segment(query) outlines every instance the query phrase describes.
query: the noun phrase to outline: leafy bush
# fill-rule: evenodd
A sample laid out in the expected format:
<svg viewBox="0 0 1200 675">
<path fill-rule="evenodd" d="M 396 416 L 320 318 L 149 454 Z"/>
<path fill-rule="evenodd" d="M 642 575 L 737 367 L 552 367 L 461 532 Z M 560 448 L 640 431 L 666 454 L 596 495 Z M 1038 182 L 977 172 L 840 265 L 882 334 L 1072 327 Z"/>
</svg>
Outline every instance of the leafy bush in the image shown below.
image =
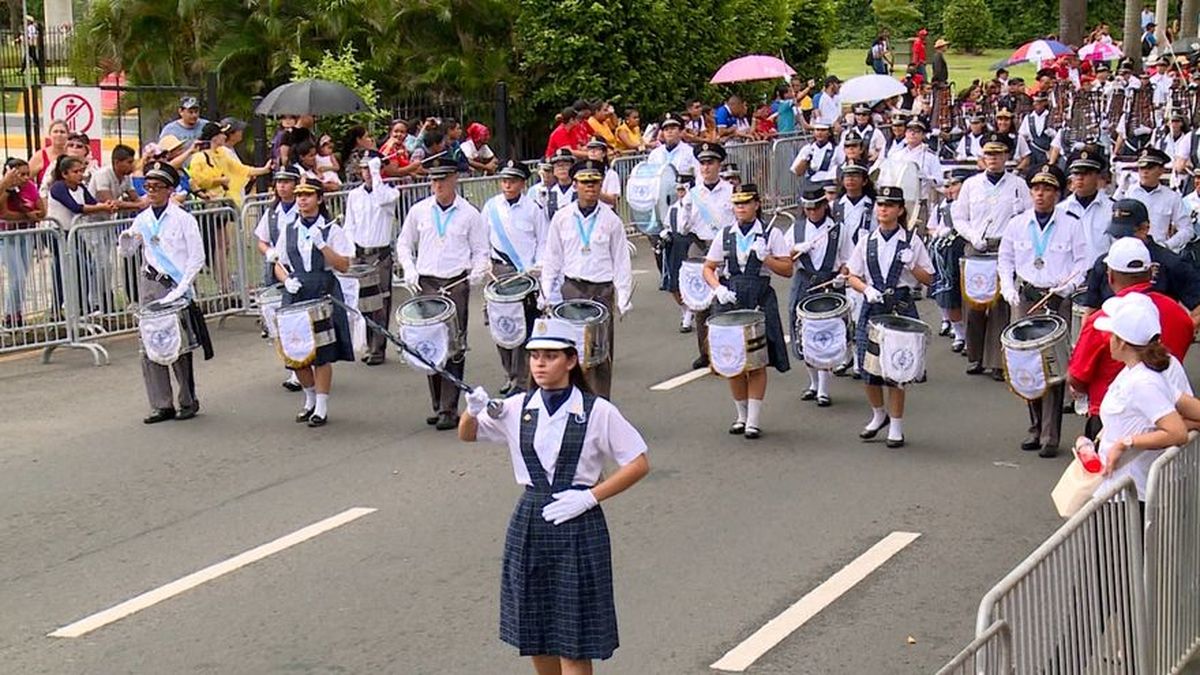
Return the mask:
<svg viewBox="0 0 1200 675">
<path fill-rule="evenodd" d="M 971 52 L 979 52 L 989 44 L 989 37 L 992 27 L 992 17 L 985 0 L 952 0 L 946 6 L 943 17 L 943 29 L 947 39 L 955 48 Z"/>
</svg>

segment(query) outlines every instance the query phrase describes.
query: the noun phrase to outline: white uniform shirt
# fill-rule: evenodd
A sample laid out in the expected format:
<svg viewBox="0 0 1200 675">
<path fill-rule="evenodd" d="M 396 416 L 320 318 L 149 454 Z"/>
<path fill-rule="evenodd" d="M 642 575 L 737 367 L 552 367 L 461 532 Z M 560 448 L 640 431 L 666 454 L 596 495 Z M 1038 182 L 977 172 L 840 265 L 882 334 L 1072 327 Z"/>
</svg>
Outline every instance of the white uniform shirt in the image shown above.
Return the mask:
<svg viewBox="0 0 1200 675">
<path fill-rule="evenodd" d="M 652 150 L 647 159 L 649 163 L 671 163 L 679 174 L 698 175 L 698 163 L 691 145 L 681 141 L 673 148 L 668 148 L 666 144 L 662 144 Z"/>
<path fill-rule="evenodd" d="M 804 145 L 798 152 L 791 165 L 791 169 L 794 173 L 802 162 L 807 162 L 806 173 L 811 181 L 817 182 L 828 181 L 835 181 L 837 177 L 837 168 L 841 165 L 837 160 L 838 146 L 831 141 L 827 141 L 822 146 L 814 142 Z"/>
<path fill-rule="evenodd" d="M 550 194 L 554 194 L 555 206 L 556 212 L 571 203 L 576 199 L 576 193 L 573 182 L 565 186 L 556 182 L 555 184 L 547 187 L 545 201 L 541 206 L 548 211 L 550 200 Z M 547 217 L 552 217 L 549 213 Z"/>
<path fill-rule="evenodd" d="M 1030 191 L 1024 180 L 1010 172 L 1006 172 L 999 182 L 993 185 L 985 173 L 977 174 L 966 179 L 952 207 L 951 216 L 959 233 L 976 247 L 982 249 L 987 239 L 993 239 L 1001 236 L 1013 216 L 1029 208 L 1031 204 Z"/>
<path fill-rule="evenodd" d="M 1024 281 L 1036 287 L 1049 289 L 1071 283 L 1079 287 L 1090 267 L 1087 255 L 1087 242 L 1076 221 L 1061 210 L 1061 206 L 1056 206 L 1050 220 L 1045 229 L 1038 227 L 1033 207 L 1010 220 L 1001 240 L 998 259 L 998 271 L 1002 289 L 1016 289 L 1016 282 Z M 1044 237 L 1045 247 L 1040 256 L 1043 262 L 1040 270 L 1035 264 L 1038 254 L 1035 237 Z"/>
<path fill-rule="evenodd" d="M 621 196 L 621 181 L 617 172 L 609 167 L 606 171 L 601 187 L 601 192 L 605 194 L 617 196 Z"/>
<path fill-rule="evenodd" d="M 534 486 L 521 451 L 520 430 L 523 410 L 539 410 L 533 448 L 551 484 L 569 417 L 583 413 L 583 395 L 575 388 L 554 415 L 548 415 L 540 391 L 531 397 L 527 406 L 522 407 L 525 398 L 524 394 L 507 397 L 503 402 L 503 412 L 498 419 L 484 413 L 477 418 L 479 439 L 506 444 L 509 449 L 516 483 L 527 487 Z M 586 421 L 587 426 L 572 485 L 592 486 L 597 483 L 607 460 L 625 466 L 647 452 L 647 445 L 637 430 L 626 420 L 612 403 L 598 396 Z"/>
<path fill-rule="evenodd" d="M 871 138 L 865 147 L 865 156 L 869 158 L 878 156 L 884 154 L 887 141 L 882 131 L 869 124 L 862 128 L 855 126 L 850 127 L 843 132 L 839 141 L 839 147 L 843 149 L 843 154 L 847 135 L 853 130 L 857 132 L 859 136 L 866 140 L 869 134 Z"/>
<path fill-rule="evenodd" d="M 303 225 L 301 218 L 297 217 L 288 227 L 280 229 L 279 236 L 274 245 L 274 249 L 279 253 L 281 263 L 286 267 L 291 264 L 287 254 L 287 231 L 294 228 L 297 232 L 297 248 L 300 254 L 302 266 L 306 272 L 321 271 L 312 269 L 312 251 L 314 247 L 310 234 L 311 230 L 319 228 L 323 230 L 326 223 L 323 217 L 319 216 L 310 228 Z M 339 224 L 332 224 L 324 236 L 326 244 L 335 252 L 344 257 L 353 257 L 355 252 L 354 245 Z"/>
<path fill-rule="evenodd" d="M 617 308 L 628 306 L 632 290 L 632 273 L 630 253 L 622 219 L 607 205 L 599 202 L 589 218 L 583 217 L 577 201 L 556 212 L 550 224 L 543 256 L 543 292 L 551 302 L 557 300 L 546 293 L 551 288 L 560 288 L 564 279 L 569 278 L 596 283 L 610 282 L 615 285 Z M 579 231 L 587 232 L 589 223 L 593 223 L 589 243 L 586 247 Z"/>
<path fill-rule="evenodd" d="M 291 202 L 286 210 L 283 203 L 276 204 L 275 209 L 277 214 L 276 226 L 278 231 L 282 231 L 292 224 L 298 217 L 299 212 L 295 202 Z M 254 233 L 257 239 L 269 245 L 275 244 L 270 235 L 269 216 L 269 212 L 264 212 L 255 228 Z"/>
<path fill-rule="evenodd" d="M 912 162 L 917 165 L 921 181 L 921 193 L 925 198 L 929 198 L 933 187 L 944 183 L 944 177 L 941 163 L 936 154 L 924 143 L 911 147 L 907 143 L 903 143 L 897 146 L 888 154 L 887 159 L 896 159 Z M 884 158 L 880 157 L 872 167 L 872 171 L 880 167 Z"/>
<path fill-rule="evenodd" d="M 1154 431 L 1158 420 L 1175 411 L 1175 401 L 1180 397 L 1177 376 L 1169 380 L 1164 373 L 1158 373 L 1141 364 L 1123 369 L 1112 382 L 1100 406 L 1100 415 L 1103 427 L 1097 446 L 1100 455 L 1108 464 L 1108 454 L 1116 441 Z M 1150 467 L 1162 451 L 1134 449 L 1126 449 L 1112 475 L 1098 486 L 1096 492 L 1100 493 L 1128 475 L 1133 478 L 1139 499 L 1145 499 L 1145 491 Z"/>
<path fill-rule="evenodd" d="M 432 195 L 413 206 L 406 216 L 396 244 L 396 256 L 402 265 L 412 265 L 414 258 L 418 275 L 449 279 L 468 271 L 480 275 L 485 274 L 490 265 L 489 236 L 479 212 L 463 197 L 457 195 L 452 206 L 453 211 L 447 217 Z M 445 221 L 445 235 L 439 235 L 433 212 L 436 208 Z"/>
<path fill-rule="evenodd" d="M 847 264 L 849 273 L 882 291 L 886 288 L 886 279 L 896 253 L 901 238 L 907 239 L 914 255 L 909 267 L 902 268 L 896 286 L 917 289 L 921 284 L 910 270 L 919 268 L 932 275 L 934 270 L 927 248 L 921 239 L 910 232 L 902 230 L 889 239 L 885 239 L 880 229 L 876 229 L 869 237 L 860 237 L 852 252 Z M 868 242 L 873 239 L 878 242 L 879 270 L 884 279 L 875 279 L 871 273 L 867 258 Z"/>
<path fill-rule="evenodd" d="M 720 179 L 711 190 L 701 182 L 690 190 L 686 198 L 689 202 L 686 231 L 693 233 L 703 241 L 711 241 L 722 228 L 735 222 L 731 198 L 733 191 L 732 183 Z"/>
<path fill-rule="evenodd" d="M 832 126 L 837 123 L 841 115 L 841 104 L 840 95 L 832 95 L 827 92 L 822 92 L 819 100 L 815 118 L 813 123 L 824 123 Z"/>
<path fill-rule="evenodd" d="M 777 228 L 765 228 L 767 256 L 790 257 L 791 249 L 781 231 Z M 725 261 L 724 236 L 725 230 L 731 227 L 741 231 L 736 223 L 721 230 L 713 240 L 706 255 L 706 260 L 718 263 L 719 268 Z M 756 221 L 745 236 L 753 236 L 753 241 L 757 241 L 764 232 L 764 227 L 761 221 Z M 771 271 L 764 262 L 759 271 L 759 276 L 771 276 Z M 739 259 L 740 266 L 744 269 L 751 253 L 747 252 L 745 262 Z M 728 270 L 722 270 L 722 276 L 728 276 Z"/>
<path fill-rule="evenodd" d="M 526 193 L 540 208 L 545 209 L 547 201 L 547 196 L 549 188 L 544 182 L 540 182 L 529 188 Z"/>
<path fill-rule="evenodd" d="M 956 152 L 956 158 L 961 159 L 977 159 L 983 156 L 982 148 L 986 137 L 986 131 L 977 135 L 967 132 L 959 142 Z"/>
<path fill-rule="evenodd" d="M 1139 183 L 1127 191 L 1123 197 L 1139 200 L 1146 206 L 1150 221 L 1150 235 L 1157 242 L 1177 253 L 1190 241 L 1193 235 L 1193 225 L 1179 193 L 1163 186 L 1158 186 L 1149 191 Z"/>
<path fill-rule="evenodd" d="M 511 258 L 514 252 L 520 259 L 512 261 L 522 270 L 539 265 L 546 240 L 549 224 L 542 209 L 538 207 L 531 197 L 524 195 L 520 197 L 516 204 L 511 206 L 503 194 L 497 194 L 487 201 L 481 214 L 489 234 L 490 245 L 494 251 L 502 252 Z M 503 228 L 509 242 L 514 250 L 510 253 L 500 239 L 496 228 Z"/>
<path fill-rule="evenodd" d="M 1049 108 L 1040 114 L 1034 111 L 1030 111 L 1022 120 L 1018 132 L 1018 136 L 1026 141 L 1027 144 L 1033 145 L 1038 138 L 1038 135 L 1049 130 L 1052 137 L 1054 132 L 1049 127 L 1051 118 Z M 1050 147 L 1045 147 L 1042 149 L 1048 153 Z"/>
<path fill-rule="evenodd" d="M 155 216 L 152 208 L 145 209 L 136 216 L 129 228 L 122 232 L 118 239 L 119 252 L 125 256 L 133 256 L 137 251 L 139 242 L 143 250 L 143 263 L 147 268 L 165 275 L 167 271 L 159 266 L 157 255 L 150 251 L 152 244 L 145 235 L 145 229 L 153 234 L 157 228 L 158 248 L 181 274 L 178 285 L 186 288 L 190 286 L 205 264 L 205 249 L 196 218 L 172 201 L 163 211 L 161 221 Z M 131 236 L 135 233 L 142 235 L 141 239 Z"/>
<path fill-rule="evenodd" d="M 806 258 L 814 269 L 822 269 L 830 242 L 829 233 L 834 225 L 834 220 L 830 217 L 818 224 L 814 224 L 806 218 L 789 227 L 784 237 L 785 244 L 790 252 L 797 241 L 796 228 L 804 226 L 804 241 L 814 243 L 809 252 L 797 258 L 794 262 L 794 268 L 798 270 L 805 268 L 801 261 Z M 837 271 L 849 261 L 854 249 L 853 235 L 855 228 L 842 225 L 839 230 L 832 270 Z"/>
<path fill-rule="evenodd" d="M 1099 190 L 1095 197 L 1085 210 L 1073 193 L 1060 203 L 1059 208 L 1074 217 L 1075 223 L 1069 217 L 1064 223 L 1080 229 L 1083 233 L 1087 246 L 1087 259 L 1090 264 L 1100 256 L 1106 254 L 1111 244 L 1111 238 L 1107 233 L 1107 229 L 1111 222 L 1112 212 L 1112 199 L 1104 192 Z"/>
<path fill-rule="evenodd" d="M 395 205 L 399 197 L 399 191 L 390 185 L 377 180 L 369 192 L 364 183 L 355 188 L 347 195 L 344 219 L 346 233 L 354 244 L 364 248 L 376 248 L 385 247 L 391 244 L 395 223 Z"/>
<path fill-rule="evenodd" d="M 856 204 L 848 194 L 840 197 L 836 203 L 841 205 L 843 224 L 852 231 L 863 229 L 874 230 L 877 226 L 877 221 L 875 217 L 873 200 L 862 194 Z"/>
<path fill-rule="evenodd" d="M 1177 159 L 1186 162 L 1190 153 L 1192 137 L 1192 132 L 1182 132 L 1178 138 L 1173 137 L 1169 132 L 1161 134 L 1157 141 L 1157 147 L 1168 155 L 1173 161 Z"/>
</svg>

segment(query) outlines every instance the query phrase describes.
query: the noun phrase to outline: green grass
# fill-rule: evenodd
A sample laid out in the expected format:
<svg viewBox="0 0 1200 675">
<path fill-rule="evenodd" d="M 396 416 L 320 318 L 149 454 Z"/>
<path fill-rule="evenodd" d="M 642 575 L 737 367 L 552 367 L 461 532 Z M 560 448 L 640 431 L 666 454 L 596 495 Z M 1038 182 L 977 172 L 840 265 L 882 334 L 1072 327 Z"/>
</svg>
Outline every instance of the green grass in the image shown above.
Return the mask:
<svg viewBox="0 0 1200 675">
<path fill-rule="evenodd" d="M 948 49 L 946 56 L 951 82 L 955 84 L 955 92 L 964 88 L 974 79 L 985 81 L 993 76 L 992 65 L 1006 58 L 1012 53 L 1013 49 L 989 49 L 978 55 L 959 54 Z M 866 49 L 832 49 L 826 64 L 826 72 L 840 76 L 844 80 L 871 71 L 864 63 Z M 1029 64 L 1022 64 L 1009 68 L 1011 75 L 1024 77 L 1028 84 L 1035 72 L 1035 67 Z M 932 48 L 928 52 L 932 56 Z"/>
</svg>

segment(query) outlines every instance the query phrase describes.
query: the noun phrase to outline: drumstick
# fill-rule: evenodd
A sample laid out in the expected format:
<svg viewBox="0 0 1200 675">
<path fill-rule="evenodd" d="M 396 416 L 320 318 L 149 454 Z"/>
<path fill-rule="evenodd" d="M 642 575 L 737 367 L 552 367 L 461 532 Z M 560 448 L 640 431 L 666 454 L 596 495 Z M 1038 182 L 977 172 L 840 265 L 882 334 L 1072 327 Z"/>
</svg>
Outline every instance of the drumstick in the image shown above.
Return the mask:
<svg viewBox="0 0 1200 675">
<path fill-rule="evenodd" d="M 1044 296 L 1033 305 L 1026 313 L 1028 315 L 1034 314 L 1044 307 L 1049 300 L 1054 296 L 1054 292 L 1047 292 Z"/>
<path fill-rule="evenodd" d="M 829 232 L 831 228 L 822 228 L 813 239 L 809 241 L 814 243 L 820 239 L 828 236 Z M 792 260 L 797 260 L 801 254 L 797 253 L 793 253 L 791 257 Z"/>
<path fill-rule="evenodd" d="M 340 300 L 331 296 L 327 296 L 332 303 L 348 312 L 352 312 L 360 316 L 369 327 L 378 332 L 399 348 L 434 372 L 440 375 L 462 392 L 467 393 L 473 392 L 473 388 L 461 379 L 445 370 L 438 367 L 418 352 L 410 347 L 399 338 L 366 314 Z M 488 413 L 494 418 L 498 416 L 503 402 L 496 400 L 488 400 Z"/>
<path fill-rule="evenodd" d="M 469 275 L 463 276 L 463 278 L 449 284 L 440 288 L 438 292 L 444 295 L 449 295 L 449 290 L 454 287 L 460 284 L 469 280 Z"/>
<path fill-rule="evenodd" d="M 836 275 L 833 279 L 815 286 L 810 287 L 807 291 L 809 293 L 816 291 L 835 284 L 838 280 L 844 278 L 840 275 Z"/>
</svg>

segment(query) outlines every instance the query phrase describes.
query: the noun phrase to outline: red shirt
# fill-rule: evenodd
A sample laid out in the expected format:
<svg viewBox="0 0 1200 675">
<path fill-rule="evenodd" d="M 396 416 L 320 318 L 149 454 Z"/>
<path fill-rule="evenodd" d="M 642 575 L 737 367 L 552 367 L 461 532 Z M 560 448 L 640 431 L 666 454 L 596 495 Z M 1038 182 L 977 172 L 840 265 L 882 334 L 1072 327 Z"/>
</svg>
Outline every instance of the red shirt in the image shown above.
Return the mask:
<svg viewBox="0 0 1200 675">
<path fill-rule="evenodd" d="M 569 129 L 564 125 L 560 123 L 551 133 L 549 137 L 545 153 L 546 158 L 550 157 L 560 148 L 565 147 L 572 148 L 574 141 L 573 137 L 574 131 Z"/>
<path fill-rule="evenodd" d="M 1068 373 L 1075 379 L 1087 384 L 1089 415 L 1098 415 L 1100 405 L 1110 385 L 1125 365 L 1111 358 L 1109 346 L 1110 334 L 1094 328 L 1094 321 L 1105 313 L 1099 309 L 1085 319 L 1076 345 L 1070 359 Z M 1193 340 L 1194 326 L 1187 310 L 1175 300 L 1158 292 L 1149 291 L 1150 283 L 1143 283 L 1126 288 L 1115 294 L 1120 297 L 1133 292 L 1142 292 L 1152 299 L 1159 312 L 1161 329 L 1161 340 L 1169 352 L 1182 362 Z"/>
<path fill-rule="evenodd" d="M 584 149 L 587 144 L 592 139 L 592 130 L 588 120 L 585 119 L 576 124 L 573 130 L 573 136 L 572 147 L 576 149 Z"/>
<path fill-rule="evenodd" d="M 914 41 L 912 47 L 911 63 L 918 65 L 924 64 L 926 61 L 926 50 L 924 38 L 919 36 Z"/>
</svg>

